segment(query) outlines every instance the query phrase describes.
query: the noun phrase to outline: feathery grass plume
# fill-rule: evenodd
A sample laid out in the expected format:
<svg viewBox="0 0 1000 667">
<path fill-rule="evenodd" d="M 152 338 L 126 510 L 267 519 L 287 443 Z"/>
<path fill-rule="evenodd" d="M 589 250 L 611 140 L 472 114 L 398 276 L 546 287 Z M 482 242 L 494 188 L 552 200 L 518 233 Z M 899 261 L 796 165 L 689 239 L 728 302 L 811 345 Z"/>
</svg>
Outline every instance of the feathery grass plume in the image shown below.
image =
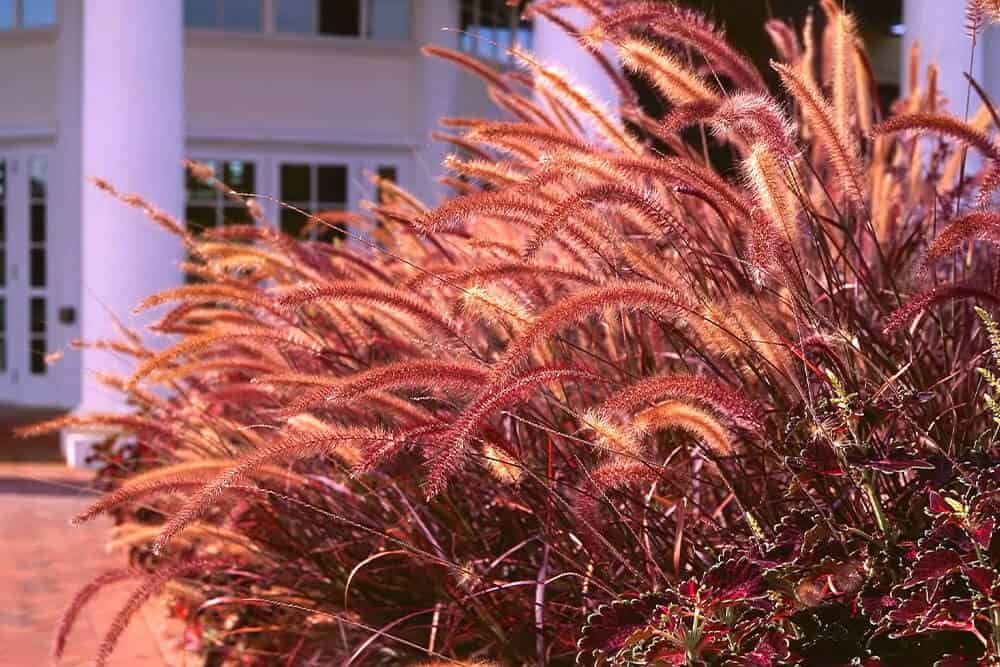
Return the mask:
<svg viewBox="0 0 1000 667">
<path fill-rule="evenodd" d="M 527 53 L 515 47 L 511 49 L 511 54 L 530 69 L 536 77 L 536 85 L 557 96 L 578 113 L 591 119 L 598 132 L 610 143 L 627 152 L 638 152 L 637 144 L 619 121 L 614 118 L 601 102 L 595 99 L 592 92 L 572 82 L 570 75 L 557 67 L 541 63 Z"/>
<path fill-rule="evenodd" d="M 580 214 L 596 204 L 606 205 L 612 202 L 633 210 L 646 227 L 646 231 L 658 235 L 674 235 L 681 231 L 680 225 L 672 214 L 660 205 L 654 197 L 628 185 L 610 184 L 601 184 L 579 190 L 559 203 L 536 228 L 533 234 L 526 243 L 523 252 L 524 257 L 529 260 L 535 257 L 545 241 L 553 236 L 560 230 L 568 230 L 576 227 L 574 221 Z"/>
<path fill-rule="evenodd" d="M 492 476 L 504 485 L 514 485 L 521 481 L 524 475 L 523 467 L 518 461 L 499 445 L 488 442 L 483 445 L 481 455 L 484 463 Z"/>
<path fill-rule="evenodd" d="M 249 288 L 218 284 L 191 284 L 164 290 L 144 299 L 132 312 L 140 313 L 157 306 L 173 301 L 221 304 L 238 308 L 262 308 L 282 318 L 285 314 L 272 300 L 261 294 L 256 290 Z"/>
<path fill-rule="evenodd" d="M 944 135 L 979 151 L 986 157 L 992 160 L 1000 160 L 1000 145 L 969 123 L 953 116 L 937 113 L 915 112 L 890 118 L 875 126 L 873 133 L 877 135 L 888 135 L 906 132 L 912 132 L 917 134 L 932 133 Z"/>
<path fill-rule="evenodd" d="M 637 37 L 629 37 L 616 45 L 623 64 L 628 69 L 647 78 L 664 98 L 674 104 L 699 103 L 718 103 L 719 95 L 710 89 L 703 79 L 679 60 L 648 40 Z"/>
<path fill-rule="evenodd" d="M 595 434 L 597 446 L 610 455 L 627 455 L 633 457 L 639 457 L 642 453 L 642 445 L 640 435 L 628 424 L 622 425 L 611 419 L 608 412 L 603 410 L 588 410 L 581 418 L 582 425 Z"/>
<path fill-rule="evenodd" d="M 990 205 L 993 195 L 1000 187 L 1000 160 L 993 160 L 984 173 L 980 185 L 980 192 L 977 199 L 977 204 L 980 208 L 985 209 Z"/>
<path fill-rule="evenodd" d="M 477 319 L 499 326 L 508 327 L 513 331 L 522 330 L 534 320 L 533 316 L 524 306 L 522 302 L 513 297 L 509 292 L 501 291 L 495 287 L 483 287 L 474 285 L 465 289 L 461 306 L 462 310 L 466 317 Z"/>
<path fill-rule="evenodd" d="M 72 518 L 72 523 L 77 524 L 87 522 L 124 504 L 147 498 L 152 495 L 171 493 L 180 490 L 188 490 L 199 487 L 232 467 L 232 461 L 224 459 L 197 459 L 151 469 L 133 476 L 116 489 L 107 493 Z M 270 465 L 262 465 L 255 472 L 255 477 L 259 480 L 289 484 L 306 485 L 307 481 L 305 477 L 279 467 Z"/>
<path fill-rule="evenodd" d="M 344 282 L 330 282 L 317 285 L 310 285 L 294 288 L 282 293 L 277 300 L 287 310 L 298 310 L 313 304 L 331 302 L 341 302 L 367 305 L 404 312 L 456 338 L 461 338 L 460 332 L 452 322 L 420 299 L 395 288 Z"/>
<path fill-rule="evenodd" d="M 111 625 L 103 637 L 96 656 L 96 667 L 105 667 L 120 637 L 134 614 L 138 612 L 148 599 L 160 592 L 165 585 L 172 579 L 194 573 L 200 574 L 217 571 L 232 565 L 230 561 L 211 559 L 201 559 L 192 561 L 164 566 L 145 577 L 140 585 L 131 595 L 116 615 Z"/>
<path fill-rule="evenodd" d="M 723 457 L 731 456 L 734 452 L 734 445 L 731 433 L 723 426 L 717 418 L 707 411 L 681 401 L 667 401 L 638 413 L 633 421 L 634 427 L 641 433 L 650 434 L 658 431 L 676 428 L 686 431 L 700 440 L 706 450 L 716 456 Z"/>
<path fill-rule="evenodd" d="M 51 653 L 54 660 L 60 660 L 64 655 L 66 643 L 80 613 L 97 594 L 106 586 L 130 579 L 143 577 L 145 573 L 141 568 L 135 567 L 108 570 L 103 572 L 89 582 L 77 592 L 61 616 L 56 632 Z"/>
<path fill-rule="evenodd" d="M 765 24 L 764 28 L 782 61 L 793 66 L 797 65 L 803 58 L 802 45 L 796 32 L 791 24 L 781 19 L 769 19 Z"/>
<path fill-rule="evenodd" d="M 450 425 L 437 439 L 437 443 L 427 462 L 428 471 L 425 486 L 427 498 L 433 498 L 443 491 L 449 481 L 464 465 L 470 441 L 477 436 L 487 420 L 499 410 L 517 404 L 539 388 L 550 383 L 571 381 L 601 384 L 609 380 L 589 369 L 555 366 L 533 368 L 518 374 L 503 383 L 490 386 L 466 406 Z"/>
<path fill-rule="evenodd" d="M 863 208 L 865 204 L 865 199 L 861 185 L 862 181 L 860 168 L 858 164 L 858 146 L 854 138 L 844 133 L 833 111 L 815 84 L 790 67 L 780 63 L 772 62 L 772 68 L 776 70 L 784 87 L 799 104 L 803 114 L 809 122 L 817 140 L 823 147 L 846 195 L 857 206 Z"/>
<path fill-rule="evenodd" d="M 342 442 L 358 443 L 385 442 L 394 438 L 386 431 L 374 428 L 346 427 L 330 427 L 319 435 L 311 429 L 301 432 L 292 427 L 284 430 L 277 441 L 248 453 L 238 460 L 232 461 L 232 465 L 224 472 L 216 476 L 188 499 L 182 508 L 168 519 L 152 546 L 153 552 L 159 555 L 170 541 L 186 526 L 202 516 L 225 490 L 265 465 L 281 461 L 300 460 L 332 452 Z"/>
<path fill-rule="evenodd" d="M 757 204 L 763 209 L 766 219 L 778 222 L 786 239 L 791 244 L 795 244 L 799 237 L 799 227 L 797 221 L 797 214 L 799 206 L 797 197 L 788 184 L 788 179 L 785 172 L 777 161 L 773 159 L 772 153 L 763 144 L 753 147 L 750 154 L 743 164 L 745 174 L 754 194 Z"/>
<path fill-rule="evenodd" d="M 431 359 L 417 359 L 386 364 L 353 374 L 325 380 L 319 378 L 302 384 L 319 384 L 318 388 L 291 399 L 283 412 L 287 414 L 296 414 L 317 406 L 333 407 L 353 402 L 368 394 L 405 389 L 431 389 L 461 396 L 473 393 L 489 378 L 488 369 L 476 363 L 440 361 Z M 264 383 L 278 382 L 287 383 L 288 376 L 265 376 L 257 380 Z"/>
<path fill-rule="evenodd" d="M 829 62 L 824 63 L 827 69 L 832 93 L 833 118 L 841 137 L 851 136 L 857 115 L 856 91 L 854 83 L 860 78 L 855 70 L 855 54 L 856 26 L 853 17 L 832 0 L 824 0 L 821 5 L 827 18 L 825 38 L 829 41 Z"/>
<path fill-rule="evenodd" d="M 89 429 L 99 433 L 122 430 L 139 433 L 146 433 L 169 439 L 177 437 L 174 427 L 157 422 L 145 416 L 110 413 L 93 413 L 80 415 L 66 415 L 38 423 L 16 428 L 15 435 L 21 438 L 30 438 L 58 432 L 67 429 Z"/>
<path fill-rule="evenodd" d="M 971 299 L 994 304 L 1000 304 L 1000 296 L 992 292 L 967 283 L 937 285 L 913 297 L 893 312 L 886 318 L 883 332 L 887 335 L 900 331 L 920 315 L 937 305 L 961 299 Z"/>
<path fill-rule="evenodd" d="M 421 52 L 425 55 L 440 58 L 451 62 L 485 81 L 490 85 L 506 93 L 513 93 L 512 89 L 500 72 L 479 60 L 459 51 L 434 45 L 421 46 Z"/>
<path fill-rule="evenodd" d="M 453 52 L 445 58 L 479 74 L 503 119 L 445 118 L 449 198 L 427 203 L 376 177 L 377 202 L 362 202 L 357 212 L 298 213 L 308 226 L 340 229 L 345 237 L 330 241 L 291 237 L 264 223 L 207 229 L 190 241 L 188 268 L 202 283 L 153 296 L 143 305 L 165 307 L 153 329 L 176 337 L 166 351 L 150 351 L 136 331 L 87 345 L 119 353 L 136 368 L 131 377 L 104 377 L 136 414 L 92 418 L 107 436 L 95 449 L 103 495 L 80 518 L 106 513 L 119 527 L 114 535 L 148 582 L 160 548 L 171 563 L 233 557 L 238 570 L 185 572 L 164 584 L 166 609 L 185 622 L 199 663 L 400 664 L 481 657 L 502 664 L 626 664 L 641 659 L 711 664 L 930 663 L 948 654 L 986 665 L 1000 660 L 1000 613 L 968 614 L 991 608 L 993 508 L 999 504 L 995 381 L 977 372 L 992 334 L 958 299 L 998 309 L 993 110 L 988 100 L 967 127 L 953 123 L 930 142 L 866 132 L 876 118 L 871 69 L 852 19 L 829 0 L 821 66 L 811 13 L 797 38 L 790 24 L 767 25 L 783 64 L 775 66 L 786 90 L 767 91 L 762 77 L 710 20 L 665 0 L 544 0 L 527 9 L 583 44 L 616 87 L 629 85 L 595 50 L 621 51 L 675 98 L 663 118 L 638 105 L 635 91 L 619 90 L 623 107 L 612 114 L 543 64 L 500 71 Z M 912 51 L 911 90 L 894 108 L 896 130 L 942 115 L 935 72 Z M 189 166 L 230 204 L 248 203 L 205 167 Z M 983 168 L 959 174 L 969 144 L 989 149 Z M 103 184 L 108 193 L 155 217 L 152 204 Z M 578 8 L 593 26 L 579 28 L 559 14 Z M 923 604 L 945 589 L 947 609 Z M 907 280 L 924 261 L 927 284 Z M 979 218 L 962 210 L 979 193 Z"/>
<path fill-rule="evenodd" d="M 966 28 L 969 36 L 973 39 L 991 23 L 1000 23 L 1000 1 L 996 0 L 968 0 L 966 15 Z"/>
<path fill-rule="evenodd" d="M 604 286 L 580 290 L 569 297 L 539 313 L 534 322 L 512 341 L 502 357 L 492 367 L 493 377 L 510 379 L 510 375 L 525 361 L 534 346 L 546 339 L 592 316 L 613 308 L 646 312 L 655 318 L 684 316 L 691 309 L 683 294 L 657 286 L 637 281 L 614 281 Z"/>
<path fill-rule="evenodd" d="M 719 415 L 725 417 L 738 426 L 752 432 L 762 432 L 764 427 L 762 407 L 736 390 L 710 378 L 683 374 L 672 374 L 645 378 L 613 395 L 602 404 L 601 411 L 623 415 L 633 414 L 645 404 L 666 399 L 693 402 L 709 408 Z"/>
<path fill-rule="evenodd" d="M 766 90 L 766 86 L 760 74 L 750 61 L 727 43 L 724 34 L 704 15 L 694 10 L 680 7 L 672 3 L 643 1 L 625 3 L 605 16 L 591 31 L 595 34 L 619 34 L 634 30 L 648 30 L 657 36 L 691 48 L 706 60 L 713 71 L 728 78 L 739 88 L 747 91 Z"/>
<path fill-rule="evenodd" d="M 722 135 L 740 134 L 748 144 L 761 144 L 771 152 L 773 159 L 783 163 L 793 161 L 798 151 L 795 142 L 793 128 L 784 111 L 770 98 L 761 94 L 743 93 L 729 96 L 723 99 L 709 120 L 713 128 Z"/>
<path fill-rule="evenodd" d="M 933 265 L 949 255 L 966 243 L 974 241 L 984 241 L 996 246 L 1000 246 L 1000 212 L 990 211 L 974 211 L 955 219 L 945 227 L 931 243 L 923 257 L 918 268 L 918 275 L 925 276 L 933 269 Z"/>
<path fill-rule="evenodd" d="M 130 385 L 136 385 L 152 373 L 158 371 L 180 356 L 189 355 L 223 343 L 253 342 L 283 348 L 297 348 L 313 354 L 320 354 L 321 348 L 308 335 L 304 330 L 289 327 L 280 329 L 261 326 L 227 330 L 220 333 L 206 333 L 182 340 L 173 346 L 153 355 L 140 364 L 130 379 Z"/>
</svg>

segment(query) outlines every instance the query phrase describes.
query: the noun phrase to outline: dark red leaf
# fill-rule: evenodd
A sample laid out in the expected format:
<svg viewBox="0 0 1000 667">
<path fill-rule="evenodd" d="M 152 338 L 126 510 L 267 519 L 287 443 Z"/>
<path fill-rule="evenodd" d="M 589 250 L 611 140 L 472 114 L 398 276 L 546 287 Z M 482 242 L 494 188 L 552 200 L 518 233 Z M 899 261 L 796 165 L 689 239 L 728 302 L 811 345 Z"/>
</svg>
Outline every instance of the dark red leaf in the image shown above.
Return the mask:
<svg viewBox="0 0 1000 667">
<path fill-rule="evenodd" d="M 977 592 L 984 595 L 989 595 L 996 579 L 996 574 L 994 570 L 988 568 L 978 567 L 965 567 L 961 570 L 963 574 L 969 582 L 972 588 Z"/>
<path fill-rule="evenodd" d="M 704 598 L 710 603 L 742 601 L 761 597 L 766 594 L 766 587 L 763 578 L 761 569 L 746 558 L 742 558 L 726 561 L 715 566 L 704 577 L 702 589 Z"/>
<path fill-rule="evenodd" d="M 958 553 L 949 549 L 939 549 L 921 554 L 912 568 L 910 576 L 903 585 L 906 589 L 922 583 L 939 579 L 948 575 L 962 566 L 962 560 Z"/>
<path fill-rule="evenodd" d="M 992 517 L 988 517 L 977 525 L 973 526 L 970 532 L 970 536 L 974 539 L 979 546 L 984 549 L 989 549 L 995 526 L 995 519 Z"/>
</svg>

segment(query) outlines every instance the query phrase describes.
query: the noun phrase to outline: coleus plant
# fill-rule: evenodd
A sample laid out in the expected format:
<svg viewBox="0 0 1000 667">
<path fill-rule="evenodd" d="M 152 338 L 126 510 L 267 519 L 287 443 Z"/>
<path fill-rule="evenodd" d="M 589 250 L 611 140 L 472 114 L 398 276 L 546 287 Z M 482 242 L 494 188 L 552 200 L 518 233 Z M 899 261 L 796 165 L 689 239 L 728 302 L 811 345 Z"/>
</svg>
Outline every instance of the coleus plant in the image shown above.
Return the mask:
<svg viewBox="0 0 1000 667">
<path fill-rule="evenodd" d="M 97 425 L 120 433 L 98 452 L 107 493 L 76 519 L 110 513 L 133 565 L 98 579 L 74 600 L 57 634 L 60 654 L 80 608 L 108 583 L 138 579 L 136 591 L 109 631 L 97 659 L 103 665 L 124 625 L 146 599 L 160 594 L 187 626 L 186 643 L 210 665 L 497 661 L 503 664 L 740 665 L 993 665 L 1000 659 L 999 546 L 994 534 L 998 484 L 997 330 L 1000 154 L 997 111 L 974 80 L 969 93 L 982 107 L 967 120 L 936 89 L 936 69 L 912 53 L 910 88 L 886 118 L 873 97 L 871 71 L 852 16 L 829 0 L 801 27 L 773 19 L 764 27 L 775 43 L 776 90 L 708 17 L 666 1 L 539 0 L 527 11 L 553 19 L 590 50 L 621 93 L 614 114 L 563 72 L 515 48 L 521 71 L 498 71 L 455 51 L 427 49 L 481 77 L 506 119 L 445 118 L 449 198 L 432 207 L 386 181 L 362 214 L 326 212 L 307 217 L 344 235 L 336 245 L 281 235 L 269 224 L 253 194 L 229 191 L 204 165 L 189 164 L 192 173 L 248 207 L 256 222 L 194 233 L 141 198 L 96 184 L 180 236 L 191 258 L 184 268 L 199 281 L 151 296 L 140 308 L 166 308 L 151 329 L 170 338 L 167 348 L 152 351 L 134 331 L 117 341 L 90 341 L 137 359 L 131 377 L 101 376 L 134 404 L 135 413 L 74 416 L 30 431 Z M 991 2 L 975 2 L 968 13 L 973 37 L 998 14 Z M 640 104 L 632 83 L 650 88 L 667 110 L 657 117 Z M 555 11 L 568 4 L 580 9 L 587 23 L 573 26 Z"/>
</svg>

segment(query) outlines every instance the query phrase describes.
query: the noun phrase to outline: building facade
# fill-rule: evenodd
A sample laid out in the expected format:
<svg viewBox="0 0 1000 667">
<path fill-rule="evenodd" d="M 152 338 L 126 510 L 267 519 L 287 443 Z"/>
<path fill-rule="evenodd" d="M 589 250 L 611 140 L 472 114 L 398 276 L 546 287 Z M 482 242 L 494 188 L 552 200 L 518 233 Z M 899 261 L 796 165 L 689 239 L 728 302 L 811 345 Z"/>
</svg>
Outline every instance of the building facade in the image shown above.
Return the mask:
<svg viewBox="0 0 1000 667">
<path fill-rule="evenodd" d="M 96 348 L 62 355 L 72 340 L 117 338 L 116 317 L 129 327 L 143 324 L 129 313 L 146 294 L 180 282 L 180 244 L 133 211 L 84 183 L 87 176 L 106 179 L 122 192 L 135 192 L 198 229 L 247 220 L 244 211 L 185 178 L 180 165 L 185 157 L 207 162 L 233 188 L 286 201 L 307 210 L 351 208 L 374 195 L 365 171 L 393 179 L 432 202 L 443 149 L 429 138 L 440 116 L 493 114 L 483 85 L 449 64 L 420 56 L 419 45 L 436 44 L 465 50 L 502 66 L 509 65 L 504 47 L 516 43 L 532 45 L 544 61 L 557 62 L 609 100 L 612 90 L 574 40 L 543 20 L 532 27 L 499 0 L 0 0 L 0 351 L 0 405 L 102 411 L 119 408 L 117 397 L 94 379 L 96 371 L 128 372 L 130 361 Z M 905 43 L 920 38 L 926 55 L 941 63 L 943 91 L 963 96 L 969 42 L 962 32 L 963 0 L 904 0 Z M 1000 73 L 1000 39 L 988 35 L 973 71 L 992 90 Z M 69 458 L 78 462 L 93 434 L 65 433 L 64 446 Z M 298 230 L 303 220 L 265 203 L 265 214 L 288 231 Z"/>
</svg>

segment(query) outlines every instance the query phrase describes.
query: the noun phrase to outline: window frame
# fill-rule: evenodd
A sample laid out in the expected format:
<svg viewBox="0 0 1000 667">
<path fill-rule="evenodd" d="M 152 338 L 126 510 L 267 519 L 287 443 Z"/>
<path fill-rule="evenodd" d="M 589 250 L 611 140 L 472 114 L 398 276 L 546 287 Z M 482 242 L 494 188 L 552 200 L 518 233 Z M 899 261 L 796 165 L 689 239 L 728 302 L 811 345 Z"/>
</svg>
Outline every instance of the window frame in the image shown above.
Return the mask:
<svg viewBox="0 0 1000 667">
<path fill-rule="evenodd" d="M 312 30 L 299 32 L 300 31 L 279 30 L 277 23 L 280 0 L 258 0 L 260 8 L 260 20 L 258 29 L 254 30 L 227 28 L 221 25 L 209 26 L 190 26 L 185 22 L 184 29 L 198 35 L 210 35 L 214 37 L 235 36 L 253 36 L 270 39 L 348 44 L 403 45 L 408 46 L 414 44 L 415 3 L 419 0 L 408 0 L 409 9 L 407 37 L 401 38 L 376 37 L 371 35 L 369 0 L 359 0 L 359 18 L 358 33 L 354 35 L 326 34 L 318 31 L 319 12 L 314 14 Z M 223 0 L 212 0 L 218 4 Z"/>
<path fill-rule="evenodd" d="M 226 225 L 226 210 L 246 210 L 242 204 L 227 198 L 217 189 L 211 186 L 205 186 L 212 188 L 212 198 L 191 198 L 187 184 L 191 177 L 185 169 L 184 224 L 187 229 L 190 222 L 188 214 L 189 208 L 211 208 L 213 212 L 214 223 L 211 227 L 207 226 L 203 229 L 189 230 L 196 235 L 207 229 L 216 229 Z M 212 151 L 211 154 L 199 154 L 190 158 L 204 164 L 209 163 L 213 164 L 213 171 L 218 174 L 215 179 L 224 182 L 221 176 L 226 164 L 236 162 L 253 165 L 253 188 L 254 194 L 261 194 L 261 177 L 262 165 L 257 156 L 246 156 L 242 151 L 235 151 L 240 157 L 219 157 L 218 153 L 230 153 L 230 151 Z M 247 220 L 235 220 L 233 224 L 256 224 L 247 212 Z"/>
</svg>

